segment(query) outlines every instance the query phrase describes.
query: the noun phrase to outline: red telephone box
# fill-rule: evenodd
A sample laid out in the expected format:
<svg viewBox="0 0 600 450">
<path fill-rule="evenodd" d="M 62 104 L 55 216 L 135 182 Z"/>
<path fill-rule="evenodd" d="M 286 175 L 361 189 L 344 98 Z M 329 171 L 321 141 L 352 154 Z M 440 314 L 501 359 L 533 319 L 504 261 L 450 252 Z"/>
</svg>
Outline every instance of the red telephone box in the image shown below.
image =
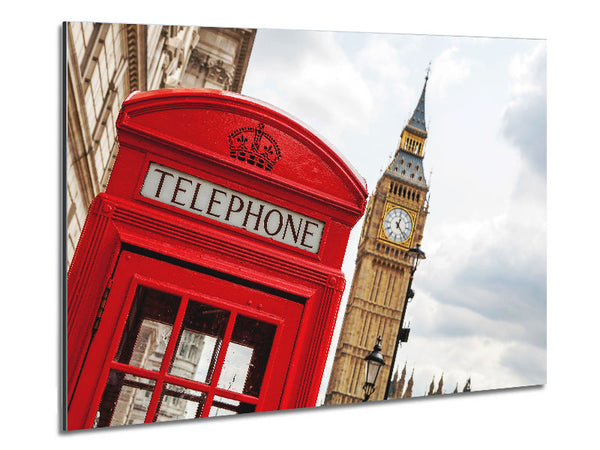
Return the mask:
<svg viewBox="0 0 600 450">
<path fill-rule="evenodd" d="M 132 94 L 124 103 L 117 122 L 120 150 L 106 191 L 93 200 L 68 276 L 68 429 L 76 429 L 315 406 L 345 281 L 340 269 L 351 229 L 365 211 L 367 192 L 364 180 L 326 143 L 287 115 L 246 97 L 221 91 L 177 89 Z"/>
</svg>

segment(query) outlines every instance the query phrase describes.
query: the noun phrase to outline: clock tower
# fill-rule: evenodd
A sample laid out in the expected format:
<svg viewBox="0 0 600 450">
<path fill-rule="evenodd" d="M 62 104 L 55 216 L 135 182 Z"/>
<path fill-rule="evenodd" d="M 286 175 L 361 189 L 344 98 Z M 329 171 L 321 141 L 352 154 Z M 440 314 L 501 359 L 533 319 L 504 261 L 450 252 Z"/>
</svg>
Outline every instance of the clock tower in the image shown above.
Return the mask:
<svg viewBox="0 0 600 450">
<path fill-rule="evenodd" d="M 379 336 L 385 361 L 376 383 L 375 390 L 370 399 L 374 401 L 384 399 L 397 339 L 402 342 L 408 341 L 409 328 L 404 328 L 403 320 L 406 300 L 413 295 L 410 288 L 413 253 L 408 251 L 420 245 L 428 209 L 427 195 L 428 189 L 423 166 L 424 147 L 427 137 L 425 118 L 425 97 L 429 70 L 419 101 L 410 119 L 401 134 L 400 143 L 390 164 L 378 182 L 375 190 L 369 200 L 359 243 L 354 275 L 325 400 L 326 405 L 361 402 L 364 397 L 362 389 L 365 379 L 365 357 L 373 348 Z"/>
</svg>

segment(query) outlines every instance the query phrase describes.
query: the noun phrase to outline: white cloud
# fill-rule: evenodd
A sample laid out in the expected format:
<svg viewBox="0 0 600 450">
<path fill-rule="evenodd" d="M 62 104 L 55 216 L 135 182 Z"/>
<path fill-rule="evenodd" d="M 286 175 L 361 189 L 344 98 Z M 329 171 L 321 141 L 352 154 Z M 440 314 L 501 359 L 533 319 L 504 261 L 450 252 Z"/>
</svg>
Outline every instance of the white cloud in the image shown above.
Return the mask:
<svg viewBox="0 0 600 450">
<path fill-rule="evenodd" d="M 513 201 L 505 213 L 479 220 L 447 222 L 428 230 L 423 244 L 428 256 L 416 272 L 414 286 L 417 295 L 407 309 L 407 320 L 411 321 L 411 340 L 398 360 L 413 358 L 422 391 L 426 390 L 432 376 L 445 372 L 445 378 L 455 384 L 447 384 L 449 391 L 459 381 L 459 389 L 466 378 L 473 377 L 473 390 L 492 389 L 544 383 L 546 379 L 546 260 L 545 203 L 539 201 L 534 188 Z"/>
<path fill-rule="evenodd" d="M 404 109 L 413 106 L 408 103 L 412 100 L 415 94 L 414 87 L 407 85 L 409 71 L 404 63 L 397 46 L 392 45 L 389 38 L 382 35 L 369 35 L 364 47 L 358 52 L 357 59 L 358 64 L 364 74 L 375 81 L 372 84 L 378 98 L 388 95 L 392 93 L 403 101 L 403 104 L 399 106 L 399 109 Z"/>
<path fill-rule="evenodd" d="M 267 39 L 272 52 L 262 54 L 263 58 L 251 60 L 245 83 L 245 91 L 252 92 L 252 95 L 275 105 L 294 116 L 317 131 L 338 147 L 343 130 L 350 128 L 359 130 L 372 121 L 375 113 L 375 104 L 371 87 L 342 48 L 336 41 L 334 33 L 300 32 L 262 30 L 257 39 Z"/>
<path fill-rule="evenodd" d="M 470 76 L 471 72 L 471 62 L 465 57 L 460 55 L 457 47 L 452 47 L 443 51 L 442 54 L 433 60 L 431 69 L 434 76 L 431 77 L 431 82 L 430 89 L 433 96 L 441 98 L 445 96 L 448 89 L 454 85 L 462 82 Z"/>
<path fill-rule="evenodd" d="M 525 161 L 534 172 L 545 180 L 546 174 L 546 146 L 547 142 L 546 99 L 546 49 L 545 42 L 540 42 L 531 53 L 514 55 L 509 67 L 509 73 L 511 77 L 511 98 L 506 107 L 502 118 L 503 124 L 502 132 L 505 139 L 516 147 Z"/>
<path fill-rule="evenodd" d="M 509 65 L 509 73 L 512 79 L 512 83 L 511 90 L 516 97 L 534 93 L 539 93 L 545 95 L 546 91 L 546 47 L 545 42 L 540 42 L 529 54 L 518 54 L 514 56 Z"/>
<path fill-rule="evenodd" d="M 434 376 L 436 389 L 441 374 L 444 374 L 444 393 L 452 392 L 458 382 L 458 391 L 461 392 L 467 379 L 471 378 L 473 391 L 496 389 L 540 384 L 545 382 L 545 353 L 534 347 L 524 346 L 516 341 L 492 338 L 484 335 L 452 336 L 441 339 L 418 335 L 416 329 L 408 344 L 401 348 L 397 358 L 399 367 L 403 367 L 406 361 L 408 373 L 414 368 L 414 385 L 413 396 L 425 395 Z M 543 373 L 538 373 L 541 366 Z M 537 376 L 531 377 L 534 372 Z"/>
<path fill-rule="evenodd" d="M 482 313 L 499 315 L 502 311 L 508 315 L 511 300 L 522 302 L 536 301 L 540 299 L 527 299 L 527 295 L 533 292 L 538 296 L 545 293 L 539 291 L 545 288 L 545 261 L 546 255 L 545 220 L 534 214 L 530 218 L 525 215 L 506 214 L 480 221 L 448 223 L 436 229 L 432 229 L 426 239 L 426 250 L 428 259 L 420 266 L 415 283 L 426 287 L 440 301 L 469 307 Z M 499 298 L 501 294 L 509 297 Z M 524 297 L 518 301 L 520 295 Z"/>
</svg>

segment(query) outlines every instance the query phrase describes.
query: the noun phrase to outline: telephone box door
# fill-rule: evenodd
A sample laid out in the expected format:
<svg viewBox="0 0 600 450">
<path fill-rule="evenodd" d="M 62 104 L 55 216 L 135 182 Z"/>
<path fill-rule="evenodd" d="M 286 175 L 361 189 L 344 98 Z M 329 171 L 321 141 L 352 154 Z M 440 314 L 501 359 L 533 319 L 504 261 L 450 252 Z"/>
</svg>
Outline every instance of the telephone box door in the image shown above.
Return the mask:
<svg viewBox="0 0 600 450">
<path fill-rule="evenodd" d="M 100 309 L 95 333 L 70 403 L 69 416 L 69 429 L 112 426 L 234 414 L 278 409 L 303 308 L 302 304 L 261 290 L 260 286 L 239 282 L 231 277 L 197 267 L 186 267 L 128 251 L 121 251 L 105 302 Z"/>
</svg>

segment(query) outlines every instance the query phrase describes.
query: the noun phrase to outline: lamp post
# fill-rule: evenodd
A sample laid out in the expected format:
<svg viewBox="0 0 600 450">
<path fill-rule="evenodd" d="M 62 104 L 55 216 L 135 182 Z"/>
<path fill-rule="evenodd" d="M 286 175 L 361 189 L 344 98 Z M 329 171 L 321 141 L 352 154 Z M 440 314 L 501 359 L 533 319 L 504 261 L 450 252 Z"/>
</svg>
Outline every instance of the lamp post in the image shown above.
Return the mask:
<svg viewBox="0 0 600 450">
<path fill-rule="evenodd" d="M 365 357 L 366 367 L 366 371 L 365 382 L 363 386 L 363 390 L 365 394 L 363 402 L 369 401 L 368 400 L 375 390 L 375 386 L 381 367 L 385 364 L 383 355 L 381 352 L 382 349 L 381 344 L 382 337 L 377 337 L 377 342 L 372 351 Z"/>
<path fill-rule="evenodd" d="M 390 368 L 384 399 L 384 401 L 388 399 L 391 386 L 391 382 L 395 365 L 399 344 L 402 338 L 403 332 L 404 334 L 403 324 L 408 302 L 414 297 L 414 292 L 412 289 L 413 278 L 419 263 L 422 259 L 426 259 L 426 255 L 420 248 L 420 244 L 417 244 L 415 247 L 410 249 L 407 253 L 410 258 L 412 258 L 411 264 L 409 281 L 400 321 L 398 332 L 395 343 L 392 362 Z"/>
</svg>

